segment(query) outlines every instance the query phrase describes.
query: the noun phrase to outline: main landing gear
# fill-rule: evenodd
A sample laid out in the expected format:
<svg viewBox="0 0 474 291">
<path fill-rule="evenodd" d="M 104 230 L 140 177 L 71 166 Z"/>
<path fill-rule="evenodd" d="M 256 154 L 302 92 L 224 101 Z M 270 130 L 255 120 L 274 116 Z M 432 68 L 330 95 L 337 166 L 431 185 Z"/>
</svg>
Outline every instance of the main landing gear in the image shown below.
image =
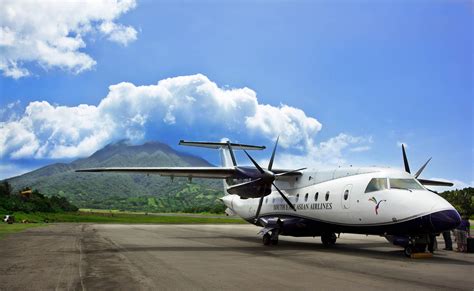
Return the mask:
<svg viewBox="0 0 474 291">
<path fill-rule="evenodd" d="M 335 244 L 337 239 L 337 237 L 335 233 L 330 232 L 328 233 L 323 233 L 321 236 L 321 241 L 325 247 L 329 247 Z"/>
<path fill-rule="evenodd" d="M 278 230 L 275 230 L 271 232 L 271 234 L 268 232 L 263 235 L 263 244 L 267 246 L 270 245 L 277 245 L 278 243 Z"/>
</svg>

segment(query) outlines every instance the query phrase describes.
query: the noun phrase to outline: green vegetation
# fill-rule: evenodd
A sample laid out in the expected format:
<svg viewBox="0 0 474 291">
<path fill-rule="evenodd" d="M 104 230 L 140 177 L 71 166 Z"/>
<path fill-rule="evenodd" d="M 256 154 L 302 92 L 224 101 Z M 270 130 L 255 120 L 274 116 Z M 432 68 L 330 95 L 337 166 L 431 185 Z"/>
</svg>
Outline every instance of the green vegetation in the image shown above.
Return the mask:
<svg viewBox="0 0 474 291">
<path fill-rule="evenodd" d="M 461 215 L 465 215 L 469 217 L 474 218 L 474 188 L 469 187 L 462 189 L 458 190 L 446 191 L 439 194 L 443 197 L 455 207 Z"/>
<path fill-rule="evenodd" d="M 169 178 L 156 175 L 117 173 L 78 173 L 74 170 L 95 167 L 118 167 L 133 166 L 137 167 L 170 166 L 203 166 L 208 167 L 213 165 L 200 158 L 176 151 L 164 144 L 154 142 L 136 146 L 129 145 L 124 142 L 109 145 L 87 158 L 77 160 L 67 164 L 63 163 L 52 164 L 24 175 L 8 179 L 13 188 L 11 192 L 17 192 L 26 187 L 31 187 L 48 196 L 64 197 L 73 204 L 81 208 L 108 209 L 116 209 L 132 211 L 157 212 L 187 212 L 198 213 L 202 212 L 223 213 L 226 207 L 218 200 L 223 194 L 221 181 L 213 180 L 193 179 L 192 183 L 183 178 L 177 178 L 173 181 Z"/>
<path fill-rule="evenodd" d="M 0 213 L 7 212 L 23 211 L 24 212 L 51 212 L 78 211 L 77 207 L 69 203 L 65 197 L 60 197 L 55 195 L 50 197 L 47 197 L 36 190 L 31 191 L 31 189 L 24 189 L 24 195 L 11 193 L 11 185 L 6 181 L 0 182 Z"/>
<path fill-rule="evenodd" d="M 27 221 L 31 224 L 47 222 L 74 222 L 97 223 L 119 223 L 142 224 L 154 223 L 159 224 L 199 224 L 203 223 L 212 224 L 229 223 L 236 224 L 245 223 L 244 220 L 236 218 L 231 218 L 224 216 L 213 216 L 199 215 L 193 216 L 176 214 L 172 215 L 126 213 L 105 211 L 101 212 L 89 212 L 80 211 L 76 212 L 54 213 L 45 213 L 41 212 L 29 213 L 18 212 L 14 213 L 16 221 Z"/>
<path fill-rule="evenodd" d="M 71 197 L 71 201 L 84 208 L 103 209 L 116 209 L 124 211 L 163 212 L 175 212 L 198 213 L 204 212 L 217 213 L 223 213 L 225 209 L 224 204 L 218 200 L 222 195 L 222 191 L 209 188 L 205 188 L 201 185 L 192 183 L 188 183 L 184 185 L 176 185 L 180 187 L 175 192 L 154 196 L 124 196 L 116 194 L 98 198 L 95 194 L 90 196 L 86 195 L 81 196 L 84 201 Z"/>
</svg>

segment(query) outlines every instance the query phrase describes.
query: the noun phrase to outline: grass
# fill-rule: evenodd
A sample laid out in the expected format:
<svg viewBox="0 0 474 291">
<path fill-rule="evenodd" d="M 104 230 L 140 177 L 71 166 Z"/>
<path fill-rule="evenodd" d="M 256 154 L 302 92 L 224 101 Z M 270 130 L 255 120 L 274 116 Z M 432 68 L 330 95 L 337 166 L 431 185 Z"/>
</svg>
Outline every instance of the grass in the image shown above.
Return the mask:
<svg viewBox="0 0 474 291">
<path fill-rule="evenodd" d="M 81 212 L 92 213 L 104 213 L 111 214 L 109 213 L 118 214 L 139 214 L 156 215 L 160 215 L 167 216 L 165 215 L 188 216 L 212 216 L 226 218 L 230 218 L 224 214 L 220 214 L 207 212 L 194 213 L 172 212 L 159 213 L 155 212 L 137 211 L 126 211 L 114 209 L 96 209 L 86 208 L 82 208 L 78 210 Z"/>
<path fill-rule="evenodd" d="M 171 214 L 167 213 L 163 215 L 154 213 L 150 215 L 143 213 L 124 212 L 105 210 L 98 211 L 96 210 L 88 209 L 77 212 L 63 213 L 27 213 L 19 212 L 13 213 L 16 222 L 13 224 L 0 223 L 0 239 L 11 233 L 19 232 L 29 228 L 35 227 L 46 226 L 48 222 L 84 223 L 114 223 L 137 224 L 228 224 L 239 224 L 246 223 L 244 220 L 236 218 L 230 218 L 223 215 L 213 214 L 213 217 L 209 214 L 198 215 L 194 214 Z M 20 223 L 26 221 L 29 223 Z"/>
<path fill-rule="evenodd" d="M 0 225 L 0 239 L 4 237 L 9 234 L 22 231 L 26 229 L 34 227 L 44 226 L 47 225 L 43 223 L 29 224 L 18 224 L 20 223 L 10 224 L 3 223 L 1 224 Z"/>
<path fill-rule="evenodd" d="M 237 224 L 246 223 L 241 219 L 231 218 L 224 216 L 191 216 L 184 214 L 178 214 L 172 215 L 168 214 L 162 215 L 156 214 L 150 215 L 138 213 L 125 212 L 127 213 L 104 211 L 100 212 L 78 211 L 80 212 L 66 213 L 13 213 L 17 222 L 25 220 L 31 223 L 58 222 L 72 222 L 109 223 L 152 224 L 219 224 L 223 223 L 228 224 Z"/>
</svg>

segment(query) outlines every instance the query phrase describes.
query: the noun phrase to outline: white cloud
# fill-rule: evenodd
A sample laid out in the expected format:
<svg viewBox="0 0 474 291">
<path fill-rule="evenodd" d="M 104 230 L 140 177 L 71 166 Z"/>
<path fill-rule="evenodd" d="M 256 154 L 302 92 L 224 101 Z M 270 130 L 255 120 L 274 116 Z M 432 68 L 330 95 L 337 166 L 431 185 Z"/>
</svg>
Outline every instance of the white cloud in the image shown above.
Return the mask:
<svg viewBox="0 0 474 291">
<path fill-rule="evenodd" d="M 372 137 L 353 136 L 345 133 L 340 133 L 340 134 L 316 145 L 310 147 L 302 154 L 296 154 L 282 153 L 275 162 L 279 167 L 290 168 L 312 166 L 310 167 L 332 166 L 347 165 L 347 162 L 344 157 L 344 151 L 350 151 L 354 152 L 361 151 L 360 149 L 366 150 L 367 145 L 373 142 Z"/>
<path fill-rule="evenodd" d="M 69 158 L 89 155 L 106 144 L 117 139 L 127 138 L 138 141 L 144 138 L 149 130 L 154 130 L 161 126 L 173 126 L 177 131 L 181 128 L 212 129 L 224 134 L 249 132 L 272 139 L 279 134 L 282 147 L 296 147 L 312 153 L 315 134 L 321 129 L 321 125 L 316 119 L 309 117 L 301 110 L 287 105 L 273 106 L 259 103 L 255 92 L 248 88 L 220 88 L 202 74 L 188 76 L 183 76 L 161 80 L 156 85 L 140 86 L 124 82 L 110 86 L 108 95 L 96 106 L 83 104 L 71 107 L 67 106 L 53 105 L 45 101 L 37 101 L 29 103 L 24 113 L 11 120 L 0 122 L 0 156 L 6 156 L 10 158 Z M 340 159 L 340 150 L 351 144 L 359 144 L 362 139 L 342 134 L 319 146 L 320 150 L 327 155 L 336 154 L 336 159 Z"/>
<path fill-rule="evenodd" d="M 307 117 L 303 110 L 285 105 L 281 105 L 280 107 L 276 107 L 269 105 L 259 105 L 254 115 L 246 118 L 245 123 L 250 130 L 262 134 L 266 137 L 273 140 L 281 133 L 280 146 L 287 147 L 291 145 L 297 145 L 300 149 L 312 147 L 314 135 L 321 130 L 322 126 L 316 119 Z"/>
<path fill-rule="evenodd" d="M 48 1 L 34 0 L 26 1 L 6 0 L 1 3 L 0 14 L 0 68 L 4 76 L 16 79 L 30 75 L 30 72 L 22 65 L 32 62 L 36 63 L 45 68 L 59 68 L 76 73 L 91 69 L 96 63 L 90 56 L 80 50 L 87 46 L 84 39 L 86 34 L 98 33 L 103 35 L 112 41 L 125 45 L 136 39 L 136 30 L 132 27 L 113 22 L 120 16 L 136 6 L 135 0 L 100 0 L 72 1 Z"/>
<path fill-rule="evenodd" d="M 349 151 L 354 152 L 361 152 L 368 151 L 372 148 L 369 146 L 358 146 L 360 147 L 356 147 L 349 149 Z"/>
<path fill-rule="evenodd" d="M 136 40 L 137 31 L 133 28 L 129 26 L 125 26 L 108 21 L 109 22 L 104 22 L 100 25 L 100 29 L 104 34 L 108 35 L 108 39 L 115 42 L 119 43 L 125 46 L 130 42 Z"/>
</svg>

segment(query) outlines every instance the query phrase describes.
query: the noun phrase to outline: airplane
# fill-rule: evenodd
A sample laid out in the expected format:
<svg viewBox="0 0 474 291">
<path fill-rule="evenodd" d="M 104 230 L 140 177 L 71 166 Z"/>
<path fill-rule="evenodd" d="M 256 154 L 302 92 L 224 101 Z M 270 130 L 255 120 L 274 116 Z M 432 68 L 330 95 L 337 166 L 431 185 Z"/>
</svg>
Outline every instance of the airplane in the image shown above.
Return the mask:
<svg viewBox="0 0 474 291">
<path fill-rule="evenodd" d="M 79 169 L 75 172 L 109 172 L 155 174 L 171 177 L 199 178 L 222 179 L 224 183 L 224 195 L 221 199 L 226 206 L 227 215 L 237 215 L 252 224 L 262 227 L 259 233 L 265 245 L 277 245 L 279 236 L 310 237 L 320 236 L 323 245 L 328 247 L 334 245 L 340 233 L 349 233 L 384 236 L 389 242 L 404 248 L 404 254 L 408 257 L 417 252 L 433 251 L 436 234 L 456 228 L 460 223 L 461 217 L 454 207 L 435 192 L 424 186 L 454 186 L 449 182 L 421 179 L 420 175 L 430 161 L 431 157 L 415 174 L 411 173 L 405 149 L 402 144 L 404 170 L 381 167 L 340 167 L 324 169 L 278 169 L 273 167 L 278 141 L 277 137 L 267 168 L 261 167 L 247 151 L 254 150 L 262 150 L 266 147 L 228 142 L 197 142 L 181 140 L 178 145 L 220 149 L 222 167 L 118 167 Z M 243 150 L 254 166 L 238 166 L 234 154 L 234 150 Z"/>
</svg>

